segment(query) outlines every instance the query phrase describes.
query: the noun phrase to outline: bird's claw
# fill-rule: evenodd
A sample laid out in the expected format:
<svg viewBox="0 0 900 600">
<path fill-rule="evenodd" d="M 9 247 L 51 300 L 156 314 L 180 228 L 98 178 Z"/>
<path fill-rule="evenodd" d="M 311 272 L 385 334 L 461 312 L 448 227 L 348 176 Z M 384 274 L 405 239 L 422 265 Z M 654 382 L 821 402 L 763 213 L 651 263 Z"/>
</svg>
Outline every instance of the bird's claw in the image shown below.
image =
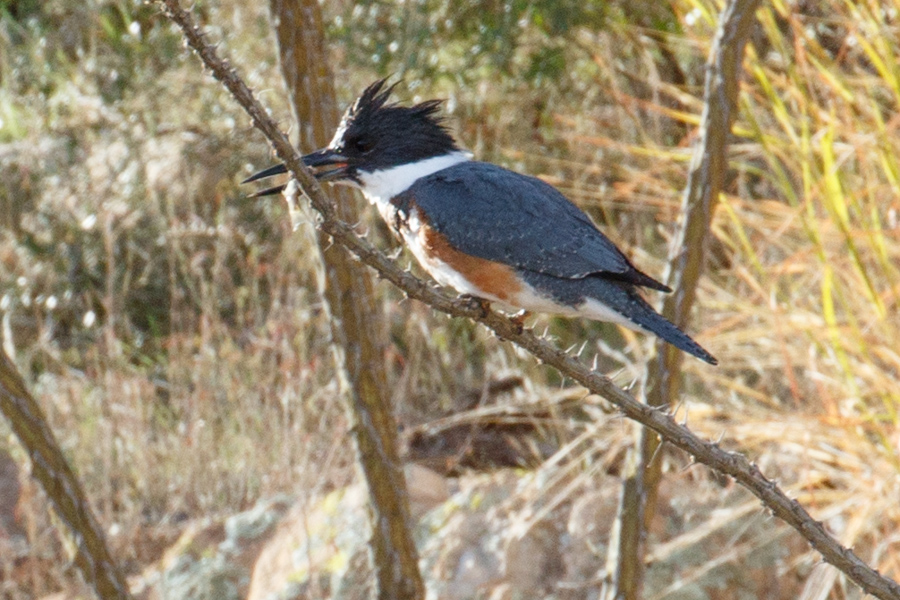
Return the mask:
<svg viewBox="0 0 900 600">
<path fill-rule="evenodd" d="M 460 299 L 465 307 L 470 310 L 477 311 L 480 313 L 479 318 L 486 318 L 490 312 L 490 302 L 483 298 L 468 294 L 461 294 Z"/>
<path fill-rule="evenodd" d="M 529 311 L 523 309 L 520 311 L 509 317 L 511 322 L 513 323 L 516 329 L 516 333 L 520 335 L 524 332 L 524 324 L 526 319 L 532 315 Z"/>
</svg>

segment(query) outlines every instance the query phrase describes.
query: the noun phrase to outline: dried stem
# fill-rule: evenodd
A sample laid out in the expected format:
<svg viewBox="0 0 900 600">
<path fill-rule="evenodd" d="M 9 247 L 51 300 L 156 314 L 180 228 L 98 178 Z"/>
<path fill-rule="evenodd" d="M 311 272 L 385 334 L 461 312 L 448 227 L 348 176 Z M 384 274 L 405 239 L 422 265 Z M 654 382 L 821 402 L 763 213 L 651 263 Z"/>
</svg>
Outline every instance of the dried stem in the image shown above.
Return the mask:
<svg viewBox="0 0 900 600">
<path fill-rule="evenodd" d="M 124 578 L 113 559 L 102 530 L 92 512 L 86 495 L 57 441 L 40 406 L 29 392 L 11 359 L 0 349 L 0 410 L 9 422 L 13 431 L 29 457 L 33 474 L 43 488 L 57 515 L 69 528 L 74 542 L 75 554 L 73 560 L 87 583 L 92 586 L 102 600 L 128 600 L 132 598 Z"/>
<path fill-rule="evenodd" d="M 900 585 L 878 573 L 837 541 L 797 502 L 791 499 L 743 455 L 723 450 L 715 443 L 703 440 L 675 420 L 668 412 L 643 404 L 602 375 L 593 371 L 576 359 L 526 330 L 510 319 L 469 300 L 451 298 L 403 269 L 354 232 L 353 227 L 335 218 L 335 205 L 326 197 L 310 172 L 302 163 L 301 158 L 232 68 L 216 55 L 215 50 L 208 44 L 188 13 L 179 7 L 177 0 L 157 0 L 162 3 L 167 15 L 181 28 L 188 43 L 250 116 L 254 124 L 266 137 L 321 216 L 319 227 L 365 264 L 413 298 L 451 316 L 472 319 L 482 324 L 501 338 L 512 342 L 529 352 L 541 362 L 549 365 L 617 406 L 625 416 L 653 430 L 665 441 L 692 455 L 697 461 L 733 478 L 759 498 L 774 515 L 798 531 L 825 560 L 839 569 L 865 591 L 883 600 L 900 600 Z"/>
<path fill-rule="evenodd" d="M 681 226 L 673 242 L 666 282 L 674 291 L 664 302 L 662 314 L 684 330 L 689 321 L 706 255 L 705 251 L 714 209 L 726 176 L 728 141 L 735 118 L 745 45 L 756 22 L 755 13 L 762 0 L 730 0 L 722 12 L 707 66 L 699 139 L 691 163 L 683 199 Z M 635 600 L 641 596 L 645 533 L 654 514 L 662 460 L 653 460 L 659 453 L 660 439 L 654 432 L 641 427 L 632 453 L 627 462 L 618 518 L 622 521 L 617 529 L 620 539 L 611 541 L 610 552 L 615 553 L 607 562 L 615 565 L 610 588 L 618 599 Z M 656 356 L 648 367 L 642 387 L 647 405 L 658 407 L 670 407 L 677 403 L 680 393 L 683 354 L 658 339 Z"/>
<path fill-rule="evenodd" d="M 379 600 L 415 600 L 425 595 L 413 537 L 406 485 L 398 448 L 396 422 L 392 410 L 381 346 L 383 334 L 374 295 L 371 273 L 340 248 L 331 244 L 328 235 L 318 229 L 317 238 L 322 260 L 323 298 L 329 312 L 337 370 L 345 384 L 342 390 L 360 467 L 368 487 L 371 509 L 372 534 L 369 544 L 375 575 L 376 593 Z M 298 123 L 301 146 L 311 150 L 326 145 L 340 120 L 329 63 L 319 0 L 271 0 L 270 4 L 278 41 L 281 67 Z M 357 222 L 359 217 L 349 189 L 338 195 L 337 215 L 342 221 Z"/>
</svg>

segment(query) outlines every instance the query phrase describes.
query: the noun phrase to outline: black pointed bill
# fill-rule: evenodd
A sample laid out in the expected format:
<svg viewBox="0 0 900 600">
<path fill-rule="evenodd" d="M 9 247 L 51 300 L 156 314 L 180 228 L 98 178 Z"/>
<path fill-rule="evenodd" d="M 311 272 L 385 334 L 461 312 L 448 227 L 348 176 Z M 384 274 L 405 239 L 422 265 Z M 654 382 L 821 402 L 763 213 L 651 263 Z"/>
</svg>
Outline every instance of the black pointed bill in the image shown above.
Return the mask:
<svg viewBox="0 0 900 600">
<path fill-rule="evenodd" d="M 287 169 L 284 165 L 280 164 L 268 168 L 252 175 L 240 183 L 245 184 L 269 177 L 286 173 Z M 279 194 L 284 191 L 287 185 L 284 184 L 272 187 L 260 191 L 250 195 L 253 198 Z"/>
<path fill-rule="evenodd" d="M 302 157 L 304 164 L 314 170 L 314 175 L 320 182 L 333 181 L 341 178 L 347 173 L 348 163 L 346 157 L 329 149 L 325 148 L 306 155 Z M 282 163 L 263 170 L 250 176 L 240 183 L 245 184 L 269 177 L 287 173 L 287 169 Z M 286 185 L 279 185 L 255 193 L 250 197 L 258 197 L 272 195 L 280 193 L 285 189 Z M 335 167 L 329 169 L 325 167 Z"/>
<path fill-rule="evenodd" d="M 323 182 L 341 179 L 348 171 L 349 163 L 348 158 L 328 148 L 324 148 L 304 156 L 303 159 L 304 164 L 313 169 L 316 179 Z M 334 167 L 329 169 L 325 167 Z"/>
<path fill-rule="evenodd" d="M 245 184 L 276 175 L 286 173 L 287 171 L 286 167 L 282 164 L 278 164 L 258 172 L 252 175 L 241 182 L 241 184 Z"/>
<path fill-rule="evenodd" d="M 287 188 L 287 184 L 283 184 L 264 189 L 249 195 L 250 198 L 255 198 L 273 195 L 280 194 Z"/>
</svg>

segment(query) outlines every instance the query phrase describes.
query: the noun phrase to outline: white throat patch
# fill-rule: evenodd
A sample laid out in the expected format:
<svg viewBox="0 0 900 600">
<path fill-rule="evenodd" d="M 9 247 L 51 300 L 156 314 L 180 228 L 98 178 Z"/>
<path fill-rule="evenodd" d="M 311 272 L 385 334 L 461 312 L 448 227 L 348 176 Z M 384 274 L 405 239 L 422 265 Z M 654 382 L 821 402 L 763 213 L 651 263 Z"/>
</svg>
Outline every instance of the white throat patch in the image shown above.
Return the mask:
<svg viewBox="0 0 900 600">
<path fill-rule="evenodd" d="M 405 191 L 419 179 L 460 163 L 470 160 L 471 156 L 468 152 L 457 151 L 452 153 L 369 173 L 365 172 L 359 172 L 360 187 L 368 200 L 374 204 L 386 204 L 395 196 Z"/>
</svg>

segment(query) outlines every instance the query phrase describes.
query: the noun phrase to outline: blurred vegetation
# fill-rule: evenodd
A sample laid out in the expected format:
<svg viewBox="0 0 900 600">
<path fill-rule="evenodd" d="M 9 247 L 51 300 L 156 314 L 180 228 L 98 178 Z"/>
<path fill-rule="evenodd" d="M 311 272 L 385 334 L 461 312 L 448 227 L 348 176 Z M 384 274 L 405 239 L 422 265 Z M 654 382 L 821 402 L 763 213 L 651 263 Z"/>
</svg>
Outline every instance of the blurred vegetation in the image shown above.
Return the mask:
<svg viewBox="0 0 900 600">
<path fill-rule="evenodd" d="M 132 571 L 154 558 L 153 533 L 203 514 L 236 510 L 281 490 L 311 495 L 354 478 L 318 293 L 309 225 L 292 234 L 281 203 L 248 201 L 236 182 L 270 160 L 268 149 L 227 95 L 202 70 L 155 7 L 135 0 L 72 2 L 0 2 L 0 324 L 5 345 L 29 380 Z M 748 50 L 747 72 L 733 148 L 733 175 L 714 222 L 715 241 L 692 333 L 722 361 L 717 370 L 686 360 L 690 425 L 738 443 L 778 476 L 780 458 L 802 447 L 788 471 L 818 509 L 865 510 L 870 525 L 844 540 L 866 555 L 882 530 L 897 530 L 897 503 L 869 501 L 897 494 L 900 436 L 900 140 L 897 11 L 889 3 L 824 1 L 773 2 L 758 14 L 762 25 Z M 326 3 L 340 95 L 347 101 L 376 76 L 396 74 L 399 100 L 445 97 L 449 121 L 463 144 L 481 158 L 544 177 L 591 214 L 648 274 L 662 272 L 699 113 L 703 68 L 718 7 L 702 0 L 666 3 L 434 0 L 340 2 Z M 378 285 L 392 337 L 385 352 L 404 426 L 466 407 L 472 392 L 511 372 L 525 374 L 526 386 L 508 401 L 543 398 L 564 382 L 470 324 L 448 320 Z M 289 120 L 265 6 L 224 0 L 194 4 L 210 35 L 287 128 Z M 541 317 L 536 326 L 627 384 L 638 379 L 648 340 L 610 325 Z M 35 548 L 52 556 L 58 553 L 39 495 L 32 492 L 27 511 Z M 553 424 L 554 436 L 576 435 L 585 423 Z M 374 220 L 369 233 L 385 248 L 395 243 Z M 60 568 L 51 589 L 68 577 Z"/>
</svg>

